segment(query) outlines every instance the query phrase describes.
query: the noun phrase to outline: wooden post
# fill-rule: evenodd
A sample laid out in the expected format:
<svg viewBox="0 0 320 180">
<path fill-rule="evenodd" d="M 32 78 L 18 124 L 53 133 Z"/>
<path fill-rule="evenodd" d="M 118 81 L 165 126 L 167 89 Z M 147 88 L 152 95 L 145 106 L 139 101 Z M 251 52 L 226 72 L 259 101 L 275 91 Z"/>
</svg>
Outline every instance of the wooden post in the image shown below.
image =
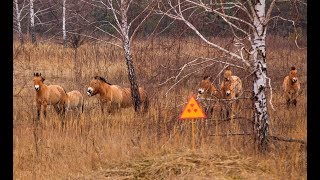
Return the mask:
<svg viewBox="0 0 320 180">
<path fill-rule="evenodd" d="M 195 131 L 194 124 L 194 120 L 193 118 L 191 122 L 192 124 L 192 150 L 194 153 L 195 149 Z"/>
</svg>

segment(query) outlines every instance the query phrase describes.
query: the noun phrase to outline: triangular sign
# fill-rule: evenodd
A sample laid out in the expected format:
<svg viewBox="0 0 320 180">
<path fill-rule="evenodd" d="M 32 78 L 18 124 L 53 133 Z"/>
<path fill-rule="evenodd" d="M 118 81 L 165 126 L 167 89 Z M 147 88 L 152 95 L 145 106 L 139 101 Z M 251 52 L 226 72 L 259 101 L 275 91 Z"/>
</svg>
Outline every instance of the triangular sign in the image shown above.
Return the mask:
<svg viewBox="0 0 320 180">
<path fill-rule="evenodd" d="M 198 103 L 195 99 L 193 95 L 192 95 L 189 100 L 181 114 L 179 118 L 180 119 L 198 118 L 206 118 L 206 116 L 202 109 L 201 108 Z"/>
</svg>

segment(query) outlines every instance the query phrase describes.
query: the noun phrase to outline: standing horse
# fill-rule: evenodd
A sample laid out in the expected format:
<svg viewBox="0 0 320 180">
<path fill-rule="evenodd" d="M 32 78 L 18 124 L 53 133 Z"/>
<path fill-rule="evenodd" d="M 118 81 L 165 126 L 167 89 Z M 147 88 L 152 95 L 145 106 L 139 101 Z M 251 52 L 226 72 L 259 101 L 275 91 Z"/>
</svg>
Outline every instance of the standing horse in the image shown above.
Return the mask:
<svg viewBox="0 0 320 180">
<path fill-rule="evenodd" d="M 67 93 L 66 103 L 65 104 L 66 110 L 70 111 L 71 110 L 77 110 L 81 112 L 82 113 L 83 113 L 84 109 L 84 98 L 82 94 L 78 91 L 76 90 L 74 90 Z M 81 108 L 81 111 L 80 110 Z"/>
<path fill-rule="evenodd" d="M 204 106 L 206 106 L 205 111 L 208 117 L 212 116 L 213 110 L 213 106 L 217 103 L 208 103 L 205 101 L 209 101 L 210 102 L 210 100 L 219 98 L 220 97 L 220 93 L 218 89 L 216 88 L 212 82 L 210 82 L 210 77 L 208 76 L 204 76 L 203 80 L 198 84 L 198 90 L 197 99 L 204 100 Z"/>
<path fill-rule="evenodd" d="M 293 66 L 290 71 L 288 75 L 284 78 L 283 84 L 283 88 L 285 95 L 286 102 L 288 107 L 289 107 L 292 103 L 295 107 L 297 103 L 297 98 L 299 94 L 300 90 L 300 83 L 298 80 L 297 73 L 297 69 Z"/>
<path fill-rule="evenodd" d="M 36 94 L 37 114 L 38 120 L 40 119 L 41 107 L 42 105 L 43 107 L 43 113 L 46 118 L 47 113 L 46 112 L 47 105 L 53 105 L 55 110 L 57 114 L 63 117 L 65 113 L 65 106 L 64 106 L 67 95 L 65 91 L 61 86 L 57 85 L 48 85 L 44 84 L 45 78 L 41 76 L 41 73 L 34 73 L 33 81 L 35 90 L 36 90 Z"/>
<path fill-rule="evenodd" d="M 113 113 L 115 110 L 119 110 L 121 108 L 125 108 L 132 107 L 133 103 L 131 95 L 131 89 L 129 88 L 124 88 L 117 85 L 113 85 L 107 82 L 104 78 L 99 76 L 95 76 L 90 83 L 90 84 L 87 91 L 88 96 L 93 96 L 97 94 L 100 94 L 100 103 L 102 114 L 104 111 L 104 106 L 107 105 L 109 113 Z M 140 98 L 142 103 L 144 112 L 148 111 L 149 101 L 146 91 L 141 87 L 139 87 Z"/>
<path fill-rule="evenodd" d="M 222 82 L 220 87 L 221 91 L 221 98 L 226 99 L 226 114 L 227 118 L 229 115 L 232 123 L 233 120 L 234 114 L 235 111 L 239 110 L 239 100 L 238 98 L 243 94 L 243 90 L 242 83 L 241 79 L 237 76 L 232 75 L 232 71 L 230 69 L 226 69 L 223 74 L 224 78 Z"/>
</svg>

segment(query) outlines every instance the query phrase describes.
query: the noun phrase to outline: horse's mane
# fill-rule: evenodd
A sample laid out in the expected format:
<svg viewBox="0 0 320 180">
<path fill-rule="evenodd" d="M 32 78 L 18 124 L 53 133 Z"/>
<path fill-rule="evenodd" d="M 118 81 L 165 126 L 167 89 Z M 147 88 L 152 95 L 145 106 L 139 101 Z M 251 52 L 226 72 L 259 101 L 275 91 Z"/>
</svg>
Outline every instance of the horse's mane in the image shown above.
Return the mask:
<svg viewBox="0 0 320 180">
<path fill-rule="evenodd" d="M 95 76 L 94 79 L 96 79 L 106 83 L 109 85 L 113 85 L 111 83 L 107 82 L 105 78 L 99 76 Z"/>
</svg>

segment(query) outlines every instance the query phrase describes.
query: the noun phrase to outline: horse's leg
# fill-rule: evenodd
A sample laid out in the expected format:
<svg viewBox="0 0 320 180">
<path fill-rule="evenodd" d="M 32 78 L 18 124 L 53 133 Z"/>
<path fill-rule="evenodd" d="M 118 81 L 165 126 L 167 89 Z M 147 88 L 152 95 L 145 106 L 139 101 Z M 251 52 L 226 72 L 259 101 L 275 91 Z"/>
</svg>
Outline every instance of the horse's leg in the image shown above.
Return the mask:
<svg viewBox="0 0 320 180">
<path fill-rule="evenodd" d="M 40 119 L 41 109 L 41 102 L 37 102 L 37 121 L 41 120 Z"/>
<path fill-rule="evenodd" d="M 231 105 L 230 110 L 230 114 L 229 112 L 230 116 L 230 122 L 231 126 L 230 126 L 231 128 L 231 132 L 234 131 L 234 112 L 235 102 L 232 102 Z"/>
<path fill-rule="evenodd" d="M 297 103 L 297 100 L 295 99 L 293 99 L 292 102 L 295 107 L 296 107 Z"/>
<path fill-rule="evenodd" d="M 43 110 L 44 116 L 46 119 L 47 111 L 46 113 L 47 106 L 47 102 L 43 102 Z"/>
<path fill-rule="evenodd" d="M 66 116 L 65 118 L 66 114 L 66 109 L 65 102 L 64 101 L 60 101 L 59 105 L 60 107 L 60 117 L 62 122 L 62 126 L 64 126 L 65 120 Z"/>
<path fill-rule="evenodd" d="M 60 104 L 54 105 L 55 110 L 60 118 L 61 120 L 61 126 L 63 132 L 64 129 L 64 125 L 65 121 L 64 123 L 65 108 L 63 104 L 59 103 Z"/>
<path fill-rule="evenodd" d="M 61 114 L 62 118 L 65 118 L 66 112 L 66 108 L 64 103 L 62 103 L 61 105 L 60 103 L 61 110 Z"/>
<path fill-rule="evenodd" d="M 54 108 L 57 114 L 59 115 L 61 110 L 60 109 L 58 105 L 53 105 Z"/>
</svg>

